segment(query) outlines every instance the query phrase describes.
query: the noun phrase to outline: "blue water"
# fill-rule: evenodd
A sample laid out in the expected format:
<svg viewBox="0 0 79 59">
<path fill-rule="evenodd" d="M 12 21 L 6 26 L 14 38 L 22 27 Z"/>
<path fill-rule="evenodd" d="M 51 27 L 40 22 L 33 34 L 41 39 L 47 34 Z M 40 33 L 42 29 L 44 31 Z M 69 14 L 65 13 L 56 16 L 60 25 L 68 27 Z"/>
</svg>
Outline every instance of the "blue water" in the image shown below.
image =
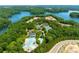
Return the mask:
<svg viewBox="0 0 79 59">
<path fill-rule="evenodd" d="M 21 12 L 18 14 L 16 14 L 12 16 L 9 18 L 12 22 L 12 23 L 16 23 L 17 21 L 22 20 L 20 19 L 26 16 L 31 16 L 33 15 L 29 12 Z M 53 14 L 60 17 L 64 18 L 66 20 L 75 20 L 73 21 L 79 22 L 79 18 L 72 18 L 70 17 L 68 12 L 64 12 L 54 13 L 50 13 L 46 12 L 45 14 Z M 28 48 L 26 49 L 35 48 L 36 47 L 34 43 L 36 43 L 36 39 L 34 38 L 28 38 L 28 41 L 26 38 L 27 41 L 24 42 L 24 44 L 23 48 Z M 0 31 L 0 34 L 3 34 L 5 32 L 7 32 L 5 31 L 9 28 L 4 28 L 4 29 Z M 44 39 L 40 39 L 41 44 L 42 42 L 42 40 Z"/>
<path fill-rule="evenodd" d="M 19 21 L 20 20 L 22 20 L 20 19 L 26 16 L 31 16 L 31 13 L 29 12 L 21 12 L 19 13 L 14 15 L 9 18 L 9 21 L 10 19 L 12 23 L 15 23 Z M 1 30 L 0 31 L 0 35 L 4 33 L 4 31 L 5 33 L 8 28 L 6 28 L 8 27 L 4 28 Z"/>
<path fill-rule="evenodd" d="M 16 21 L 22 20 L 20 19 L 26 16 L 31 16 L 33 15 L 29 12 L 23 12 L 25 11 L 21 12 L 18 14 L 16 14 L 9 18 L 13 23 L 18 22 Z M 52 14 L 60 17 L 64 19 L 65 20 L 73 20 L 77 22 L 79 22 L 79 18 L 72 18 L 70 17 L 68 12 L 64 12 L 54 13 L 50 13 L 46 12 L 45 14 Z"/>
<path fill-rule="evenodd" d="M 29 12 L 21 11 L 23 12 L 21 12 L 17 14 L 13 15 L 9 18 L 12 22 L 13 23 L 15 23 L 19 21 L 20 20 L 22 20 L 20 19 L 26 16 L 31 16 L 33 15 Z M 50 13 L 46 12 L 45 15 L 51 14 L 61 17 L 65 20 L 73 20 L 79 23 L 79 18 L 72 18 L 70 17 L 68 12 L 64 12 L 54 13 Z M 7 29 L 2 29 L 4 30 L 0 30 L 0 34 L 4 33 L 6 30 Z"/>
<path fill-rule="evenodd" d="M 12 22 L 13 23 L 18 22 L 16 21 L 22 20 L 20 19 L 26 16 L 31 16 L 31 13 L 29 12 L 21 12 L 18 14 L 16 14 L 9 18 Z"/>
<path fill-rule="evenodd" d="M 72 20 L 79 23 L 79 18 L 72 18 L 70 17 L 68 12 L 64 12 L 54 13 L 50 13 L 46 12 L 45 14 L 52 14 L 60 17 L 64 19 L 65 20 Z"/>
</svg>

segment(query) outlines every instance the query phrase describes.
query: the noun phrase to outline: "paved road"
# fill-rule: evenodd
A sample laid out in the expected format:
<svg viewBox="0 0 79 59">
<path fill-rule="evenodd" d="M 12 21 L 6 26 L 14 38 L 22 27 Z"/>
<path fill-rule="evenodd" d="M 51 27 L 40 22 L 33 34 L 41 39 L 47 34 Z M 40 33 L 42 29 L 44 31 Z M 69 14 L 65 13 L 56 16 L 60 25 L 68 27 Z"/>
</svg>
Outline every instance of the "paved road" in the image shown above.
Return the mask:
<svg viewBox="0 0 79 59">
<path fill-rule="evenodd" d="M 58 53 L 59 49 L 64 45 L 68 44 L 69 43 L 79 43 L 79 40 L 64 40 L 66 41 L 62 41 L 58 43 L 53 47 L 52 48 L 48 53 Z"/>
</svg>

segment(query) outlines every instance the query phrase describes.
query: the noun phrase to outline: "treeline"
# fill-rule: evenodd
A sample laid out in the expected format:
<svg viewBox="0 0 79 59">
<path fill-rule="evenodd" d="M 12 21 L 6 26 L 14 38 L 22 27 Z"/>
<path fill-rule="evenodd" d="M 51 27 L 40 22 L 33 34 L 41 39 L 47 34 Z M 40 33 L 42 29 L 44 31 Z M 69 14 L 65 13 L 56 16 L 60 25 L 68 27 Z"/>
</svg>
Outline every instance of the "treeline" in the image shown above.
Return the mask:
<svg viewBox="0 0 79 59">
<path fill-rule="evenodd" d="M 36 7 L 37 8 L 32 8 L 29 10 L 31 14 L 37 15 L 42 14 L 44 14 L 46 12 L 44 8 L 40 8 Z"/>
<path fill-rule="evenodd" d="M 18 9 L 14 8 L 1 8 L 0 11 L 0 17 L 6 18 L 10 18 L 9 17 L 15 14 L 20 13 L 20 10 L 17 8 Z"/>
<path fill-rule="evenodd" d="M 73 12 L 69 14 L 71 15 L 70 16 L 73 18 L 79 18 L 79 13 L 77 12 Z"/>
<path fill-rule="evenodd" d="M 66 12 L 70 9 L 64 8 L 50 8 L 45 10 L 48 12 L 56 13 L 59 12 Z"/>
<path fill-rule="evenodd" d="M 44 13 L 48 12 L 54 12 L 52 13 L 57 12 L 65 12 L 69 10 L 66 8 L 49 8 L 51 9 L 47 8 L 38 7 L 30 6 L 11 6 L 13 7 L 1 8 L 0 9 L 0 17 L 8 18 L 9 17 L 13 15 L 14 14 L 15 14 L 25 11 L 29 12 L 34 15 L 46 14 Z"/>
<path fill-rule="evenodd" d="M 11 24 L 11 21 L 6 18 L 1 18 L 0 16 L 0 30 L 6 27 Z"/>
<path fill-rule="evenodd" d="M 13 15 L 14 14 L 18 13 L 22 11 L 22 12 L 25 11 L 29 12 L 34 15 L 44 14 L 46 12 L 64 12 L 69 10 L 65 8 L 53 8 L 49 9 L 40 7 L 28 6 L 21 6 L 23 7 L 19 6 L 12 6 L 14 7 L 1 8 L 0 11 L 0 16 L 3 17 L 7 17 L 7 18 Z"/>
</svg>

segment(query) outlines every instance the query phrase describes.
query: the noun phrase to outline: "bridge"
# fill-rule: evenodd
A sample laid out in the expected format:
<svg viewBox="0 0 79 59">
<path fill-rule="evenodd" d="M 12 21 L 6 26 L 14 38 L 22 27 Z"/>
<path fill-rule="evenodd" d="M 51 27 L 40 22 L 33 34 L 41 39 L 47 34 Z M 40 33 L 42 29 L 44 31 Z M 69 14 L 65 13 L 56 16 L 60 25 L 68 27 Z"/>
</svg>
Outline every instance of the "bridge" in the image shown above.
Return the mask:
<svg viewBox="0 0 79 59">
<path fill-rule="evenodd" d="M 68 13 L 71 14 L 69 13 L 75 12 L 79 13 L 79 11 L 73 10 L 69 10 Z"/>
</svg>

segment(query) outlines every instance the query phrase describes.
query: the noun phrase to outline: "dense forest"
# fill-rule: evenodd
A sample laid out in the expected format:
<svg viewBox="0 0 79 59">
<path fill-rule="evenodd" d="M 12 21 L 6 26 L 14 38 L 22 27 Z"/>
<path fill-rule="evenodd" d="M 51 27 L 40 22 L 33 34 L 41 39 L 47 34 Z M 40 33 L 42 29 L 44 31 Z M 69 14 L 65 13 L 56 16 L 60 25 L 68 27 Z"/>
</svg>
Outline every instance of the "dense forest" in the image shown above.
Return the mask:
<svg viewBox="0 0 79 59">
<path fill-rule="evenodd" d="M 48 9 L 43 8 L 31 7 L 17 7 L 19 8 L 15 7 L 10 7 L 12 8 L 1 8 L 0 11 L 0 29 L 4 28 L 4 27 L 8 26 L 8 28 L 6 32 L 0 35 L 0 52 L 3 53 L 23 53 L 27 51 L 24 51 L 22 47 L 25 40 L 28 36 L 28 31 L 34 29 L 34 31 L 36 34 L 36 40 L 37 44 L 39 44 L 39 46 L 34 50 L 32 52 L 40 53 L 47 52 L 57 43 L 63 40 L 68 40 L 72 39 L 75 40 L 79 40 L 79 23 L 76 22 L 71 20 L 64 20 L 63 18 L 53 15 L 42 15 L 46 12 L 51 12 L 68 11 L 65 9 L 56 8 Z M 19 21 L 15 23 L 12 23 L 8 18 L 12 16 L 14 14 L 20 13 L 20 11 L 28 11 L 32 14 L 34 14 L 34 16 L 28 16 L 24 17 Z M 45 27 L 41 24 L 48 24 L 51 28 L 51 29 L 47 31 Z M 39 38 L 41 38 L 39 37 L 43 38 L 43 41 L 41 45 L 39 42 L 41 42 L 37 39 Z M 53 18 L 57 20 L 51 20 L 47 18 L 49 20 L 46 20 L 46 17 L 49 17 L 53 19 Z M 37 25 L 42 25 L 40 31 L 37 27 Z M 42 31 L 45 34 L 43 35 L 42 36 Z M 37 19 L 34 19 L 34 17 L 37 17 Z M 32 21 L 28 21 L 30 20 L 32 19 Z"/>
<path fill-rule="evenodd" d="M 45 12 L 52 12 L 49 9 L 46 9 L 46 8 L 42 8 L 41 7 L 39 8 L 39 7 L 31 7 L 31 6 L 28 6 L 28 7 L 23 7 L 23 6 L 20 7 L 20 6 L 17 7 L 17 6 L 7 7 L 7 8 L 0 8 L 0 23 L 1 25 L 0 25 L 0 29 L 2 29 L 3 27 L 7 26 L 11 21 L 8 18 L 10 18 L 12 15 L 20 13 L 21 11 L 27 11 L 30 12 L 31 14 L 33 14 L 33 15 L 43 15 Z M 65 9 L 64 10 L 63 9 L 61 10 L 61 9 L 56 9 L 56 8 L 53 8 L 52 11 L 55 12 L 55 11 L 58 12 L 58 11 L 62 11 L 62 10 L 65 11 Z M 57 11 L 56 10 L 57 10 Z M 5 19 L 5 20 L 4 20 Z M 5 23 L 5 24 L 4 24 Z"/>
<path fill-rule="evenodd" d="M 6 18 L 2 18 L 1 16 L 0 21 L 0 30 L 6 27 L 11 24 L 11 21 Z"/>
<path fill-rule="evenodd" d="M 29 30 L 34 29 L 38 31 L 36 31 L 37 35 L 37 38 L 40 37 L 38 33 L 39 33 L 37 28 L 36 27 L 37 23 L 38 24 L 48 23 L 51 28 L 52 26 L 52 29 L 47 32 L 46 31 L 45 29 L 42 29 L 43 32 L 44 30 L 45 36 L 43 36 L 43 43 L 40 45 L 39 43 L 39 47 L 34 50 L 33 52 L 45 52 L 49 51 L 52 47 L 54 45 L 58 42 L 62 40 L 66 40 L 66 38 L 75 39 L 75 38 L 78 39 L 79 35 L 79 28 L 78 30 L 79 24 L 74 22 L 72 23 L 71 21 L 70 25 L 73 25 L 69 27 L 65 26 L 63 27 L 57 23 L 61 22 L 59 23 L 69 24 L 68 20 L 67 22 L 62 19 L 55 16 L 52 17 L 56 17 L 57 21 L 53 21 L 45 20 L 45 17 L 47 16 L 38 16 L 41 18 L 37 20 L 34 20 L 34 21 L 27 24 L 26 21 L 27 21 L 34 17 L 35 16 L 30 17 L 26 17 L 22 18 L 22 20 L 14 24 L 11 24 L 8 29 L 7 32 L 6 32 L 0 36 L 0 52 L 24 52 L 22 47 L 23 45 L 23 43 L 25 39 L 27 36 L 26 28 L 27 29 Z M 62 38 L 64 39 L 61 39 Z"/>
</svg>

